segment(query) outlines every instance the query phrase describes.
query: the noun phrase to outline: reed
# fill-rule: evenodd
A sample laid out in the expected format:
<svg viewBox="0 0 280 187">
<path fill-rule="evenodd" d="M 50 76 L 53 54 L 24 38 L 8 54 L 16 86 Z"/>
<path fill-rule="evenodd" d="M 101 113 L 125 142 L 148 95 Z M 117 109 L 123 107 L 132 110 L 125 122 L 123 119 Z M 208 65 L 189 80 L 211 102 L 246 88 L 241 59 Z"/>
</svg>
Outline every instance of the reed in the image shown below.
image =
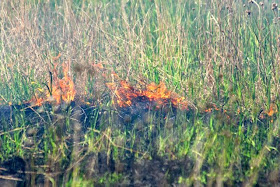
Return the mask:
<svg viewBox="0 0 280 187">
<path fill-rule="evenodd" d="M 84 186 L 93 185 L 121 185 L 138 184 L 145 185 L 142 175 L 153 176 L 147 170 L 155 171 L 157 175 L 147 181 L 154 181 L 158 185 L 169 184 L 198 185 L 275 185 L 279 184 L 279 106 L 280 19 L 279 8 L 275 2 L 268 0 L 262 2 L 241 0 L 233 1 L 212 0 L 206 1 L 161 1 L 155 0 L 133 1 L 118 0 L 112 1 L 85 0 L 81 1 L 51 0 L 47 1 L 33 0 L 2 0 L 0 6 L 0 104 L 5 107 L 0 108 L 0 159 L 3 163 L 13 157 L 17 156 L 27 160 L 26 168 L 29 172 L 29 185 L 39 184 L 43 181 L 47 185 Z M 156 109 L 156 107 L 143 110 L 129 109 L 116 105 L 116 92 L 120 82 L 126 82 L 134 89 L 126 100 L 133 96 L 135 89 L 140 97 L 151 97 L 142 91 L 151 91 L 147 86 L 166 85 L 163 90 L 176 95 L 166 99 L 183 98 L 187 101 L 189 110 L 174 109 L 174 106 Z M 22 105 L 30 102 L 35 97 L 47 99 L 49 103 L 34 107 L 34 114 L 27 113 Z M 73 93 L 67 103 L 60 94 L 63 90 Z M 50 104 L 55 92 L 56 88 L 60 103 Z M 73 81 L 75 87 L 61 89 L 61 84 L 67 85 Z M 31 129 L 36 129 L 36 133 L 31 133 Z M 0 176 L 4 176 L 0 167 Z"/>
</svg>

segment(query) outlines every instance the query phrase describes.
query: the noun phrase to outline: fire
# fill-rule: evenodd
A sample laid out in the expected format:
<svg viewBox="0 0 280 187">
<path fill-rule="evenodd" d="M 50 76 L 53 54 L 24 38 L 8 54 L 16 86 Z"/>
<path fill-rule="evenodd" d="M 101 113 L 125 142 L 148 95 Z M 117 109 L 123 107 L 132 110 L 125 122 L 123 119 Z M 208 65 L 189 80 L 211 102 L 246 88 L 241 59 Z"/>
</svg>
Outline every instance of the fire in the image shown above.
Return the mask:
<svg viewBox="0 0 280 187">
<path fill-rule="evenodd" d="M 265 112 L 267 113 L 267 115 L 271 117 L 272 116 L 276 113 L 278 112 L 278 108 L 276 104 L 272 103 L 270 106 L 269 110 Z"/>
<path fill-rule="evenodd" d="M 56 101 L 57 104 L 60 104 L 62 100 L 63 101 L 68 102 L 73 101 L 76 93 L 74 83 L 70 77 L 68 75 L 69 68 L 68 67 L 66 64 L 63 64 L 63 73 L 64 77 L 61 79 L 58 78 L 58 74 L 56 70 L 57 65 L 56 63 L 54 70 L 54 81 L 52 85 L 51 86 L 49 82 L 49 87 L 53 87 L 52 88 L 51 92 L 48 92 L 47 95 L 48 98 L 53 97 Z"/>
<path fill-rule="evenodd" d="M 49 81 L 48 85 L 49 89 L 44 92 L 42 97 L 38 97 L 35 93 L 35 97 L 34 97 L 30 100 L 35 104 L 33 105 L 39 106 L 43 104 L 45 102 L 51 102 L 55 101 L 56 104 L 60 104 L 63 101 L 68 103 L 74 100 L 76 92 L 74 83 L 70 76 L 69 77 L 68 72 L 69 70 L 68 65 L 64 64 L 62 65 L 63 71 L 63 78 L 59 78 L 58 75 L 57 68 L 58 64 L 57 63 L 54 65 L 53 72 L 53 81 Z"/>
<path fill-rule="evenodd" d="M 107 83 L 107 87 L 111 90 L 115 92 L 116 100 L 117 104 L 121 107 L 131 106 L 132 102 L 131 100 L 139 95 L 140 93 L 131 86 L 125 81 L 121 81 L 120 84 L 121 87 L 119 88 L 117 88 L 117 85 L 113 83 Z"/>
<path fill-rule="evenodd" d="M 211 106 L 209 106 L 206 110 L 205 108 L 204 112 L 209 113 L 211 113 L 213 110 L 220 111 L 222 110 L 215 105 L 216 104 L 211 104 Z M 225 113 L 228 111 L 224 110 L 222 111 Z"/>
<path fill-rule="evenodd" d="M 126 107 L 131 106 L 135 101 L 140 99 L 145 100 L 146 99 L 156 104 L 156 107 L 159 108 L 162 106 L 167 105 L 170 101 L 174 107 L 179 107 L 179 106 L 183 109 L 187 109 L 188 105 L 187 106 L 187 102 L 184 97 L 180 97 L 175 93 L 172 92 L 168 90 L 163 82 L 160 82 L 158 85 L 154 83 L 152 83 L 146 86 L 146 89 L 142 90 L 135 89 L 135 88 L 125 81 L 121 80 L 119 84 L 113 83 L 108 83 L 106 84 L 108 88 L 112 91 L 114 95 L 113 104 L 117 104 L 120 107 Z"/>
<path fill-rule="evenodd" d="M 166 99 L 170 98 L 171 94 L 171 92 L 167 90 L 165 84 L 162 82 L 161 81 L 159 85 L 154 84 L 156 83 L 151 83 L 151 84 L 147 86 L 147 90 L 143 91 L 143 95 L 150 99 L 151 100 Z"/>
<path fill-rule="evenodd" d="M 265 119 L 265 115 L 266 115 L 270 118 L 274 116 L 278 111 L 278 108 L 276 104 L 275 103 L 271 103 L 269 109 L 267 110 L 261 110 L 263 111 L 259 114 L 259 118 L 261 119 Z"/>
</svg>

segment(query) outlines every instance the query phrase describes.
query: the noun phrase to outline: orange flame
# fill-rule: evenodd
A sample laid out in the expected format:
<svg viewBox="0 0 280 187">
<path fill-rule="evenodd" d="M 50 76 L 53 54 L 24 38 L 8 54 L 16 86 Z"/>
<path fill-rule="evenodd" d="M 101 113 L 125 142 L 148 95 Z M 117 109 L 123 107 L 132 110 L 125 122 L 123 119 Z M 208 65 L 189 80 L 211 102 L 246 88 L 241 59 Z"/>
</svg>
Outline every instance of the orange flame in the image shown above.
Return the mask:
<svg viewBox="0 0 280 187">
<path fill-rule="evenodd" d="M 174 105 L 172 106 L 179 107 L 179 106 L 183 109 L 187 109 L 188 105 L 187 106 L 187 102 L 184 97 L 179 97 L 177 94 L 172 92 L 168 90 L 163 82 L 159 82 L 161 83 L 157 85 L 154 83 L 148 84 L 145 90 L 138 90 L 133 87 L 125 81 L 121 80 L 119 84 L 113 83 L 108 83 L 106 84 L 108 88 L 112 91 L 114 95 L 113 104 L 117 104 L 120 107 L 127 107 L 132 105 L 133 101 L 133 99 L 138 98 L 146 98 L 150 101 L 156 103 L 156 107 L 159 108 L 164 105 L 168 104 L 168 100 Z"/>
<path fill-rule="evenodd" d="M 278 112 L 278 108 L 276 104 L 272 103 L 270 106 L 269 110 L 265 112 L 267 113 L 267 115 L 271 117 L 272 116 L 276 113 Z"/>
<path fill-rule="evenodd" d="M 53 75 L 53 82 L 48 84 L 50 90 L 46 91 L 43 97 L 37 97 L 35 93 L 35 97 L 30 100 L 37 106 L 41 106 L 44 102 L 50 102 L 54 100 L 57 103 L 55 104 L 59 104 L 63 101 L 68 103 L 74 100 L 76 92 L 75 88 L 74 83 L 71 78 L 68 74 L 69 69 L 67 65 L 65 64 L 62 65 L 63 71 L 63 78 L 59 79 L 57 69 L 58 64 L 54 64 Z"/>
<path fill-rule="evenodd" d="M 121 87 L 119 88 L 117 88 L 116 84 L 112 83 L 108 83 L 106 84 L 109 89 L 115 92 L 116 100 L 116 101 L 120 107 L 124 107 L 129 106 L 132 104 L 131 100 L 139 95 L 139 93 L 131 86 L 125 81 L 121 81 L 120 84 Z"/>
<path fill-rule="evenodd" d="M 63 64 L 63 71 L 64 77 L 61 79 L 59 79 L 57 73 L 56 68 L 54 71 L 54 80 L 53 85 L 50 85 L 49 83 L 49 87 L 52 86 L 52 93 L 49 93 L 48 91 L 47 96 L 48 98 L 52 96 L 56 101 L 57 104 L 60 104 L 62 100 L 63 101 L 68 102 L 73 101 L 76 93 L 74 83 L 70 77 L 69 78 L 68 73 L 69 69 L 67 65 Z M 57 65 L 58 64 L 56 64 L 55 69 Z"/>
</svg>

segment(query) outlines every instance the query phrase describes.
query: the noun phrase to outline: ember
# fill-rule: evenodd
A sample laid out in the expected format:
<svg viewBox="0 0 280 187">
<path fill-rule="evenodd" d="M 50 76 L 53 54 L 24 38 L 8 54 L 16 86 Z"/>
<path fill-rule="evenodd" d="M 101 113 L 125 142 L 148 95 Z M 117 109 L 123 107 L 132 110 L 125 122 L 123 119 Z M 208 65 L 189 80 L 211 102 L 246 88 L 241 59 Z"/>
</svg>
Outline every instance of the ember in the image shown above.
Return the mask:
<svg viewBox="0 0 280 187">
<path fill-rule="evenodd" d="M 180 97 L 175 93 L 172 92 L 168 90 L 163 82 L 159 82 L 161 83 L 157 85 L 154 83 L 152 83 L 147 86 L 145 90 L 140 90 L 136 89 L 129 84 L 125 81 L 121 80 L 119 84 L 113 83 L 108 83 L 106 84 L 108 88 L 112 91 L 114 95 L 113 98 L 113 104 L 117 104 L 120 107 L 128 107 L 135 103 L 136 102 L 148 100 L 152 103 L 155 103 L 155 107 L 158 109 L 169 104 L 170 103 L 175 107 L 179 107 L 184 110 L 188 108 L 187 102 L 184 97 Z"/>
</svg>

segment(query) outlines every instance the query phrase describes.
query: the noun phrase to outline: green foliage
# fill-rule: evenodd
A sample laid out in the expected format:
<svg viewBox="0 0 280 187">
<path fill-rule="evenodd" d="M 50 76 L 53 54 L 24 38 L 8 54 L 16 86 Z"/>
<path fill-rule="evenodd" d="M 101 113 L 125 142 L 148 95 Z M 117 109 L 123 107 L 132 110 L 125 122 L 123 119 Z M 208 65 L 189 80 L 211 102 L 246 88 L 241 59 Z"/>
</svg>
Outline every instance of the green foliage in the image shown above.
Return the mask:
<svg viewBox="0 0 280 187">
<path fill-rule="evenodd" d="M 22 103 L 31 99 L 39 89 L 45 89 L 51 68 L 58 53 L 63 54 L 56 62 L 70 61 L 74 70 L 73 74 L 76 83 L 84 89 L 78 93 L 86 92 L 86 99 L 90 98 L 91 104 L 100 105 L 91 115 L 89 131 L 85 134 L 78 146 L 87 147 L 76 154 L 69 154 L 76 147 L 67 140 L 68 134 L 73 134 L 71 108 L 57 114 L 55 108 L 43 114 L 49 119 L 43 123 L 46 127 L 42 136 L 44 141 L 35 143 L 32 148 L 25 147 L 25 142 L 29 140 L 25 134 L 29 127 L 37 127 L 40 122 L 32 124 L 22 111 L 14 111 L 13 128 L 9 130 L 10 122 L 1 116 L 0 147 L 0 160 L 4 161 L 13 156 L 28 158 L 38 153 L 50 167 L 63 169 L 68 168 L 64 183 L 68 186 L 112 185 L 117 184 L 126 178 L 122 174 L 109 172 L 94 179 L 88 179 L 80 166 L 78 157 L 104 152 L 118 161 L 127 159 L 128 155 L 134 154 L 137 159 L 151 159 L 156 155 L 174 160 L 190 158 L 194 164 L 193 168 L 184 168 L 188 174 L 180 176 L 176 182 L 190 185 L 197 184 L 253 185 L 261 181 L 261 177 L 269 178 L 271 173 L 279 170 L 279 112 L 261 119 L 259 114 L 267 114 L 272 104 L 279 106 L 279 65 L 280 35 L 279 8 L 271 11 L 272 1 L 267 1 L 262 5 L 256 2 L 211 0 L 207 1 L 170 1 L 147 0 L 143 1 L 105 0 L 64 1 L 56 0 L 43 1 L 35 0 L 26 0 L 21 3 L 14 1 L 4 1 L 0 6 L 1 28 L 0 37 L 0 100 L 3 105 Z M 147 121 L 128 122 L 126 127 L 118 127 L 117 116 L 104 83 L 116 80 L 110 75 L 112 71 L 133 84 L 165 81 L 168 88 L 187 98 L 193 109 L 190 116 L 179 110 L 175 119 L 159 119 L 157 113 L 150 112 Z M 95 62 L 103 64 L 107 72 L 95 72 L 89 68 Z M 209 113 L 205 112 L 212 102 L 221 110 Z M 49 175 L 47 170 L 41 171 L 36 171 L 47 176 L 52 183 L 55 177 Z M 39 119 L 44 115 L 38 112 Z M 74 67 L 79 67 L 77 72 Z"/>
</svg>

